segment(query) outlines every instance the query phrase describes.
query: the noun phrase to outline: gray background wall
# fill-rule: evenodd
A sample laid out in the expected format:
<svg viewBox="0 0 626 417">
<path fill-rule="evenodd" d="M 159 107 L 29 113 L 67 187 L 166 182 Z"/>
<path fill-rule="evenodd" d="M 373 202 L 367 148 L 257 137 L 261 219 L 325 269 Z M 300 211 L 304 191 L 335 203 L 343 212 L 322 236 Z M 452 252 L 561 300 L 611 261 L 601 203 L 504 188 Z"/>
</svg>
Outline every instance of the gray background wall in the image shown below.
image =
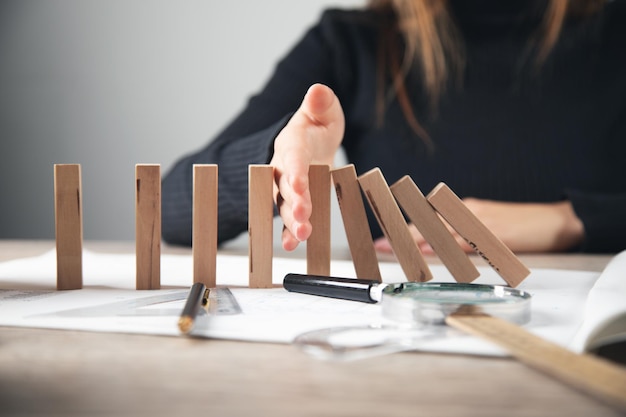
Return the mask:
<svg viewBox="0 0 626 417">
<path fill-rule="evenodd" d="M 271 72 L 276 62 L 319 17 L 325 7 L 359 7 L 365 0 L 242 0 L 236 1 L 164 0 L 1 0 L 0 9 L 0 238 L 54 238 L 53 163 L 80 163 L 82 167 L 85 239 L 134 240 L 134 167 L 136 163 L 160 163 L 164 174 L 178 157 L 202 146 L 240 110 L 250 95 L 259 89 Z"/>
</svg>

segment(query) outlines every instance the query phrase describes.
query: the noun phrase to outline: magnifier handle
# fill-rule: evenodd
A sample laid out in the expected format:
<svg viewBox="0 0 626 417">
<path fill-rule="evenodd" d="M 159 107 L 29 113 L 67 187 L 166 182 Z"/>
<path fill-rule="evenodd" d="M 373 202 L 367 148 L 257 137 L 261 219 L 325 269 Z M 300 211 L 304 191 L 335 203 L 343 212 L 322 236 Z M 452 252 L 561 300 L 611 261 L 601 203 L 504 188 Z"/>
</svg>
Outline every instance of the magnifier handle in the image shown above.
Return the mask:
<svg viewBox="0 0 626 417">
<path fill-rule="evenodd" d="M 320 296 L 370 303 L 376 303 L 377 301 L 371 297 L 370 290 L 380 283 L 375 280 L 358 279 L 301 274 L 289 273 L 284 277 L 283 286 L 287 291 Z"/>
</svg>

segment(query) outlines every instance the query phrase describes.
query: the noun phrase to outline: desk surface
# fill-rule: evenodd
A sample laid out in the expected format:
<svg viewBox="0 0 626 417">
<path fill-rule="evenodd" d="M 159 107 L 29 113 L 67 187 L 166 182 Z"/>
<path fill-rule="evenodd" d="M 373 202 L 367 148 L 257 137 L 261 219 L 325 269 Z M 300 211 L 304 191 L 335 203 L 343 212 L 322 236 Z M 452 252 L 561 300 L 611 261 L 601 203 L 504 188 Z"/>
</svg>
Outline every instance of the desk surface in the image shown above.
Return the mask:
<svg viewBox="0 0 626 417">
<path fill-rule="evenodd" d="M 348 363 L 324 362 L 309 356 L 290 345 L 190 339 L 186 338 L 0 327 L 0 416 L 140 415 L 161 416 L 183 415 L 228 416 L 464 416 L 595 416 L 616 416 L 621 414 L 588 397 L 511 359 L 416 353 L 401 353 Z M 594 270 L 601 270 L 611 257 L 583 255 L 534 255 L 520 257 L 530 267 Z M 40 254 L 53 248 L 53 241 L 0 241 L 0 261 Z M 87 242 L 85 248 L 96 251 L 129 253 L 134 248 L 132 243 Z M 191 253 L 188 249 L 164 247 L 163 253 Z"/>
</svg>

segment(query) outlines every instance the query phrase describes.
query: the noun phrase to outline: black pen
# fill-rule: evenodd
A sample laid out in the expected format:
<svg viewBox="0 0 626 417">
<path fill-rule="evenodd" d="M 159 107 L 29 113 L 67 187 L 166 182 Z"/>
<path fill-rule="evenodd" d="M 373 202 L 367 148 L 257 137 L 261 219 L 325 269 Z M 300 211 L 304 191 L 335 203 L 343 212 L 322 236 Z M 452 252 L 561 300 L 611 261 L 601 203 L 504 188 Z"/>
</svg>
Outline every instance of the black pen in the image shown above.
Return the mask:
<svg viewBox="0 0 626 417">
<path fill-rule="evenodd" d="M 291 273 L 284 276 L 283 285 L 287 291 L 313 295 L 370 303 L 378 303 L 381 299 L 382 291 L 387 285 L 375 280 L 334 277 Z"/>
<path fill-rule="evenodd" d="M 201 308 L 207 308 L 208 304 L 210 289 L 207 289 L 203 283 L 195 283 L 191 288 L 185 305 L 182 311 L 181 316 L 178 322 L 178 327 L 183 334 L 188 334 L 193 328 L 197 316 Z"/>
</svg>

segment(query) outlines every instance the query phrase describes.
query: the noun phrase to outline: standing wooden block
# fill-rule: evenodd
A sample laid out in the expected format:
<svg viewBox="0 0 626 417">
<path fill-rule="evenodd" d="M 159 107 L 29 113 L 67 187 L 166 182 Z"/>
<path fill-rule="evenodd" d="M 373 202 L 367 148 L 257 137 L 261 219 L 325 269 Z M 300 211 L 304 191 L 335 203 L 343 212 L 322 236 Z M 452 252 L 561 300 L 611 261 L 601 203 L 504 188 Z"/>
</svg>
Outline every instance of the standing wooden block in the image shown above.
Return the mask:
<svg viewBox="0 0 626 417">
<path fill-rule="evenodd" d="M 54 169 L 55 228 L 57 265 L 57 290 L 69 290 L 82 288 L 82 253 L 83 237 L 81 169 L 79 164 L 55 164 Z"/>
<path fill-rule="evenodd" d="M 495 271 L 497 271 L 510 286 L 515 287 L 525 279 L 530 273 L 529 269 L 524 265 L 502 241 L 498 238 L 470 211 L 456 194 L 445 183 L 439 183 L 427 196 L 428 200 L 443 217 Z"/>
<path fill-rule="evenodd" d="M 192 237 L 193 283 L 202 282 L 207 288 L 214 288 L 216 284 L 217 229 L 218 197 L 218 166 L 214 164 L 195 164 L 193 168 L 193 228 Z"/>
<path fill-rule="evenodd" d="M 135 169 L 136 187 L 136 290 L 160 289 L 160 255 L 161 233 L 161 184 L 160 165 L 137 164 Z"/>
<path fill-rule="evenodd" d="M 364 279 L 373 279 L 381 281 L 381 276 L 377 256 L 375 250 L 359 185 L 354 165 L 350 164 L 342 168 L 334 169 L 331 173 L 346 235 L 357 277 Z"/>
<path fill-rule="evenodd" d="M 385 235 L 389 241 L 400 264 L 408 280 L 422 282 L 432 280 L 432 274 L 409 230 L 402 214 L 379 168 L 375 168 L 358 177 L 360 185 Z"/>
<path fill-rule="evenodd" d="M 312 226 L 312 232 L 310 236 L 307 240 L 307 273 L 311 275 L 319 275 L 326 276 L 330 275 L 331 242 L 330 209 L 330 170 L 328 165 L 311 165 L 309 168 L 309 187 L 312 204 L 312 213 L 310 219 Z"/>
<path fill-rule="evenodd" d="M 272 288 L 273 233 L 273 167 L 268 165 L 249 165 L 249 217 L 248 221 L 249 243 L 249 286 L 253 288 Z"/>
<path fill-rule="evenodd" d="M 458 244 L 421 191 L 409 176 L 405 176 L 394 184 L 390 188 L 396 199 L 406 214 L 440 258 L 442 262 L 458 282 L 468 283 L 477 278 L 480 274 L 478 270 Z"/>
</svg>

